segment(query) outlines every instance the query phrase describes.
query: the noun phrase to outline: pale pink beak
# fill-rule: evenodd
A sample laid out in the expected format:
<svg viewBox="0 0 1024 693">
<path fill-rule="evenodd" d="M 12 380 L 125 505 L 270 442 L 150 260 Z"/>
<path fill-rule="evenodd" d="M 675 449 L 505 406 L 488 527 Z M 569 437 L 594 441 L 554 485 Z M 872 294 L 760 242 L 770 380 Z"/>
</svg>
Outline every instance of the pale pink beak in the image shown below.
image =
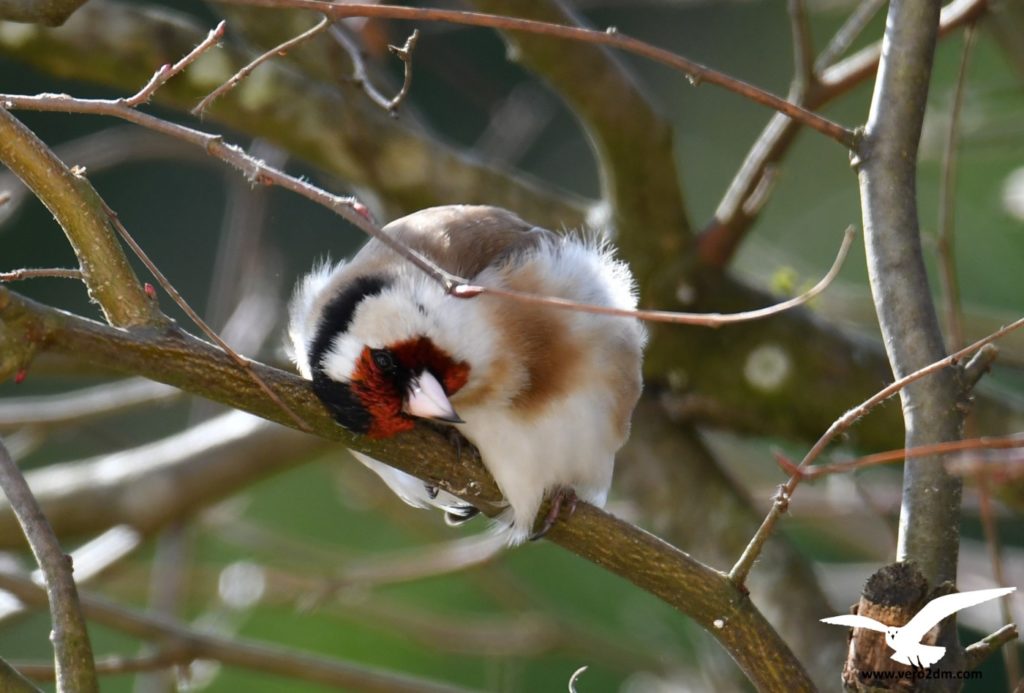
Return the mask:
<svg viewBox="0 0 1024 693">
<path fill-rule="evenodd" d="M 457 414 L 448 399 L 443 388 L 436 378 L 428 371 L 424 371 L 410 381 L 405 402 L 405 412 L 413 416 L 440 421 L 448 423 L 465 423 Z"/>
</svg>

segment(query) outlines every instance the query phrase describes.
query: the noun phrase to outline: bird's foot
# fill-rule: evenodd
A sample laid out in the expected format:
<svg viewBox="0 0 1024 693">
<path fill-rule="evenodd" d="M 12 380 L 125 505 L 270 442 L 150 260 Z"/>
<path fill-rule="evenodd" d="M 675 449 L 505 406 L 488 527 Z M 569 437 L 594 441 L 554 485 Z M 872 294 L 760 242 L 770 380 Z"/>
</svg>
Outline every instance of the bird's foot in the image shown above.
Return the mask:
<svg viewBox="0 0 1024 693">
<path fill-rule="evenodd" d="M 458 429 L 452 426 L 447 426 L 445 433 L 449 442 L 455 449 L 457 462 L 461 463 L 462 457 L 463 447 L 469 445 L 469 441 L 465 437 Z"/>
<path fill-rule="evenodd" d="M 579 500 L 573 488 L 560 487 L 552 494 L 550 507 L 539 529 L 529 537 L 530 541 L 535 541 L 543 538 L 560 518 L 564 507 L 567 512 L 566 517 L 570 517 L 575 513 Z"/>
</svg>

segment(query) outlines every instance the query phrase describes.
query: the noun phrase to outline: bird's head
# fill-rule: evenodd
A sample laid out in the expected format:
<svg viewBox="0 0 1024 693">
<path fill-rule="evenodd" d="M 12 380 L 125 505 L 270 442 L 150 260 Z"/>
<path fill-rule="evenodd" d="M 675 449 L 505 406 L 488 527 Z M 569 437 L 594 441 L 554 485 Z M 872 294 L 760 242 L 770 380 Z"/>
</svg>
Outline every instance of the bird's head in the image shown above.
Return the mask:
<svg viewBox="0 0 1024 693">
<path fill-rule="evenodd" d="M 462 422 L 449 400 L 466 384 L 471 369 L 467 360 L 458 357 L 459 340 L 450 321 L 438 315 L 443 294 L 439 289 L 423 281 L 374 275 L 351 278 L 339 274 L 340 267 L 318 278 L 315 273 L 300 286 L 292 305 L 291 333 L 296 360 L 302 373 L 312 380 L 314 390 L 340 424 L 351 431 L 375 438 L 387 437 L 412 428 L 417 417 L 451 423 Z"/>
</svg>

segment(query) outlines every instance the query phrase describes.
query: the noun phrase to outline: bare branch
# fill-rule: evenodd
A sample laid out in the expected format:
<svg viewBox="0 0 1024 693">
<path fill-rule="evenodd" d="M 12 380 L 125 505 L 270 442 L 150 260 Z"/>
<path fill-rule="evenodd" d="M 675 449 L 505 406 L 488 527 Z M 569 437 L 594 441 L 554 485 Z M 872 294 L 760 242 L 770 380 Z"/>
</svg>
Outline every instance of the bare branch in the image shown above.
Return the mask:
<svg viewBox="0 0 1024 693">
<path fill-rule="evenodd" d="M 319 22 L 306 31 L 284 42 L 265 52 L 247 64 L 239 70 L 229 79 L 206 96 L 191 110 L 192 114 L 201 117 L 214 101 L 237 86 L 243 80 L 264 62 L 275 56 L 282 55 L 304 42 L 320 34 L 330 26 L 331 20 L 324 16 Z M 223 26 L 223 21 L 218 29 Z M 136 105 L 130 103 L 126 105 Z"/>
<path fill-rule="evenodd" d="M 126 380 L 54 395 L 15 398 L 11 397 L 0 401 L 0 430 L 28 427 L 39 428 L 64 427 L 170 400 L 181 396 L 180 390 L 139 378 Z"/>
<path fill-rule="evenodd" d="M 811 690 L 811 682 L 788 648 L 736 585 L 719 573 L 651 535 L 596 508 L 581 502 L 573 517 L 554 526 L 547 538 L 623 577 L 695 619 L 726 648 L 745 673 L 759 686 L 786 686 L 791 690 Z M 75 353 L 89 362 L 159 380 L 287 425 L 292 422 L 219 350 L 173 329 L 145 335 L 128 333 L 36 304 L 0 286 L 0 320 L 12 330 L 19 326 L 33 330 L 47 350 Z M 375 440 L 352 435 L 337 425 L 313 394 L 306 380 L 254 363 L 259 375 L 322 437 L 338 441 L 449 491 L 490 513 L 500 512 L 498 489 L 473 450 L 457 454 L 443 433 L 423 427 L 387 439 Z M 765 651 L 772 654 L 766 667 Z"/>
<path fill-rule="evenodd" d="M 29 681 L 16 669 L 3 659 L 0 659 L 0 688 L 9 693 L 42 693 L 42 691 L 36 687 Z"/>
<path fill-rule="evenodd" d="M 790 24 L 794 55 L 794 81 L 801 92 L 808 89 L 816 78 L 814 62 L 814 46 L 804 0 L 787 0 L 787 8 Z"/>
<path fill-rule="evenodd" d="M 954 230 L 955 226 L 957 153 L 960 137 L 960 121 L 969 60 L 976 33 L 973 22 L 965 30 L 960 64 L 949 113 L 949 125 L 942 162 L 942 182 L 939 192 L 939 208 L 937 226 L 937 246 L 944 296 L 948 348 L 952 350 L 962 347 L 965 340 L 962 321 L 959 284 L 956 267 Z"/>
<path fill-rule="evenodd" d="M 414 30 L 406 40 L 402 47 L 390 45 L 389 50 L 394 54 L 399 57 L 403 64 L 403 82 L 398 93 L 389 101 L 384 105 L 390 113 L 394 114 L 406 97 L 411 87 L 412 79 L 412 57 L 419 35 L 418 30 Z"/>
<path fill-rule="evenodd" d="M 5 283 L 30 279 L 41 278 L 58 278 L 82 280 L 83 276 L 82 270 L 70 268 L 27 268 L 5 272 L 0 272 L 0 283 Z"/>
<path fill-rule="evenodd" d="M 694 87 L 702 83 L 715 84 L 755 102 L 781 112 L 851 149 L 856 146 L 856 138 L 853 132 L 819 115 L 800 107 L 764 90 L 666 50 L 622 34 L 613 28 L 602 31 L 503 16 L 462 11 L 351 3 L 341 5 L 319 0 L 220 0 L 228 4 L 282 8 L 306 9 L 320 12 L 336 20 L 349 17 L 368 17 L 446 22 L 511 31 L 520 31 L 557 38 L 609 46 L 633 53 L 668 66 L 685 74 Z"/>
<path fill-rule="evenodd" d="M 973 670 L 980 666 L 986 659 L 1002 647 L 1018 638 L 1017 625 L 1010 623 L 979 641 L 970 645 L 965 649 L 966 665 L 966 670 Z"/>
<path fill-rule="evenodd" d="M 729 314 L 709 313 L 688 313 L 667 311 L 619 309 L 583 303 L 560 298 L 536 295 L 513 290 L 473 285 L 461 285 L 454 288 L 452 295 L 462 298 L 470 298 L 481 295 L 490 295 L 508 298 L 523 302 L 576 311 L 640 319 L 646 321 L 714 327 L 766 318 L 807 303 L 827 288 L 838 274 L 852 244 L 856 232 L 853 226 L 846 228 L 840 249 L 828 273 L 808 291 L 792 299 L 765 308 Z"/>
<path fill-rule="evenodd" d="M 916 195 L 917 153 L 939 25 L 938 3 L 909 2 L 890 4 L 876 85 L 865 133 L 855 164 L 860 184 L 869 277 L 884 344 L 897 379 L 941 358 L 946 351 L 929 287 L 921 248 Z M 959 540 L 961 483 L 932 459 L 910 459 L 904 467 L 904 492 L 897 559 L 914 560 L 931 586 L 955 580 Z M 952 372 L 938 373 L 932 378 L 911 384 L 900 391 L 908 447 L 958 439 L 964 416 L 957 403 L 963 394 Z"/>
<path fill-rule="evenodd" d="M 750 150 L 718 206 L 713 219 L 707 223 L 698 240 L 698 251 L 703 262 L 714 267 L 723 267 L 728 263 L 755 221 L 765 201 L 763 193 L 766 179 L 770 182 L 775 167 L 789 151 L 800 129 L 800 124 L 777 113 L 767 124 Z M 795 99 L 810 108 L 820 108 L 874 75 L 881 53 L 880 43 L 876 43 L 836 65 L 831 64 L 848 46 L 877 10 L 881 0 L 869 0 L 861 3 L 819 57 L 815 67 L 816 79 L 802 93 L 797 84 Z M 943 36 L 984 14 L 988 0 L 954 0 L 942 10 L 939 32 Z"/>
<path fill-rule="evenodd" d="M 221 21 L 196 47 L 173 65 L 164 65 L 155 73 L 150 80 L 141 90 L 131 97 L 120 100 L 124 105 L 133 108 L 148 102 L 156 92 L 160 88 L 170 79 L 181 72 L 208 50 L 216 45 L 224 35 L 226 25 L 226 21 Z"/>
<path fill-rule="evenodd" d="M 101 199 L 85 178 L 72 172 L 52 153 L 46 145 L 7 111 L 7 104 L 0 100 L 0 161 L 22 178 L 57 218 L 75 251 L 91 297 L 100 304 L 108 321 L 117 326 L 131 326 L 162 323 L 163 319 L 145 293 L 110 228 Z"/>
<path fill-rule="evenodd" d="M 328 51 L 315 53 L 316 64 L 303 64 L 301 71 L 275 61 L 265 64 L 259 90 L 267 98 L 251 99 L 234 93 L 216 102 L 207 117 L 253 137 L 262 137 L 356 189 L 372 189 L 390 210 L 406 213 L 426 207 L 457 202 L 485 202 L 512 209 L 546 227 L 577 226 L 583 223 L 590 202 L 526 176 L 495 168 L 469 152 L 460 151 L 439 141 L 410 113 L 398 121 L 331 81 Z M 55 70 L 69 78 L 102 84 L 119 92 L 134 93 L 170 55 L 187 53 L 208 34 L 208 27 L 198 25 L 194 17 L 167 6 L 109 1 L 88 3 L 60 30 L 38 29 L 17 43 L 0 43 L 1 53 L 44 71 Z M 226 40 L 202 67 L 215 68 L 205 79 L 194 69 L 160 88 L 154 100 L 187 112 L 212 88 L 209 77 L 220 83 L 255 56 L 241 46 Z M 303 103 L 303 128 L 295 127 L 294 103 Z M 291 57 L 297 61 L 305 52 L 296 50 Z"/>
<path fill-rule="evenodd" d="M 125 242 L 143 263 L 158 282 L 200 330 L 230 356 L 237 366 L 248 374 L 267 397 L 283 410 L 293 421 L 300 430 L 310 431 L 307 424 L 284 403 L 273 389 L 259 377 L 251 367 L 251 362 L 238 354 L 196 313 L 130 234 L 120 221 L 115 212 L 108 207 L 107 211 L 113 226 Z"/>
<path fill-rule="evenodd" d="M 978 450 L 1012 449 L 1024 447 L 1024 437 L 1018 435 L 999 438 L 985 437 L 951 441 L 876 453 L 836 463 L 814 466 L 805 468 L 795 464 L 779 452 L 775 454 L 776 461 L 787 474 L 805 479 L 812 479 L 836 473 L 844 473 L 870 467 L 916 458 L 943 455 L 951 453 Z"/>
<path fill-rule="evenodd" d="M 17 22 L 38 23 L 53 27 L 59 26 L 88 0 L 1 0 L 0 5 L 0 19 Z"/>
<path fill-rule="evenodd" d="M 98 675 L 111 675 L 143 672 L 166 669 L 179 665 L 188 665 L 192 658 L 189 654 L 171 649 L 166 649 L 147 654 L 135 656 L 113 656 L 103 657 L 96 660 L 96 671 Z M 55 676 L 54 666 L 45 663 L 23 662 L 16 662 L 12 666 L 28 678 L 40 681 L 53 681 Z"/>
<path fill-rule="evenodd" d="M 129 525 L 146 537 L 187 517 L 237 491 L 246 484 L 295 466 L 326 447 L 327 443 L 237 412 L 229 412 L 169 437 L 110 455 L 50 465 L 27 473 L 28 482 L 56 532 L 63 537 L 102 532 L 119 525 Z M 10 507 L 0 501 L 0 546 L 17 546 L 18 538 Z"/>
<path fill-rule="evenodd" d="M 141 639 L 159 641 L 166 650 L 175 651 L 183 662 L 198 659 L 211 659 L 225 664 L 345 689 L 381 693 L 397 692 L 418 693 L 466 693 L 467 689 L 451 685 L 363 666 L 337 659 L 330 659 L 300 651 L 238 638 L 229 638 L 200 631 L 174 620 L 152 616 L 126 609 L 98 596 L 83 594 L 81 600 L 83 609 L 89 619 Z M 28 576 L 5 570 L 0 572 L 0 586 L 28 604 L 38 606 L 45 603 L 45 596 Z"/>
<path fill-rule="evenodd" d="M 886 0 L 867 0 L 857 4 L 849 16 L 819 55 L 814 64 L 814 74 L 822 73 L 836 62 L 849 48 L 871 21 L 884 4 Z"/>
<path fill-rule="evenodd" d="M 81 611 L 71 566 L 48 522 L 20 471 L 0 440 L 0 486 L 10 503 L 42 573 L 46 589 L 45 598 L 49 602 L 52 624 L 51 640 L 54 648 L 59 693 L 88 693 L 98 691 L 90 640 Z"/>
<path fill-rule="evenodd" d="M 869 412 L 913 382 L 954 365 L 991 343 L 1011 332 L 1024 326 L 1024 317 L 953 354 L 926 366 L 892 383 L 861 404 L 849 410 L 832 424 L 808 452 L 798 466 L 802 468 L 814 462 L 834 440 Z M 764 521 L 730 572 L 730 578 L 741 584 L 745 579 L 778 521 L 788 508 L 788 502 L 799 483 L 801 476 L 792 476 L 780 490 L 777 497 Z"/>
</svg>

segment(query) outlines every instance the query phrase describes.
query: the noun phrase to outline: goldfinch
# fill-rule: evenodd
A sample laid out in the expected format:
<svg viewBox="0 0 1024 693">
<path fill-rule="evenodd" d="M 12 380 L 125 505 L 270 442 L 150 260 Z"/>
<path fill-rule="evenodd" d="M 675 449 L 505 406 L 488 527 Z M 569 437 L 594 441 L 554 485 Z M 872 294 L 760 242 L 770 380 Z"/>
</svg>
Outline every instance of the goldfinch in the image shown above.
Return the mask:
<svg viewBox="0 0 1024 693">
<path fill-rule="evenodd" d="M 636 319 L 558 309 L 484 294 L 471 299 L 449 296 L 439 284 L 377 240 L 371 240 L 349 261 L 322 264 L 298 283 L 290 308 L 289 336 L 294 363 L 338 422 L 352 432 L 379 439 L 413 428 L 417 417 L 453 424 L 478 450 L 509 506 L 497 519 L 499 530 L 513 546 L 530 537 L 545 494 L 554 495 L 542 532 L 556 519 L 563 501 L 578 498 L 602 507 L 610 488 L 615 454 L 627 438 L 633 409 L 641 391 L 641 361 L 646 332 Z M 448 206 L 425 209 L 388 224 L 383 231 L 441 267 L 476 284 L 624 309 L 636 308 L 635 284 L 626 265 L 614 258 L 608 244 L 534 227 L 506 210 L 484 206 Z M 477 510 L 459 499 L 375 459 L 356 454 L 411 506 L 443 508 L 453 523 L 470 518 Z"/>
</svg>

